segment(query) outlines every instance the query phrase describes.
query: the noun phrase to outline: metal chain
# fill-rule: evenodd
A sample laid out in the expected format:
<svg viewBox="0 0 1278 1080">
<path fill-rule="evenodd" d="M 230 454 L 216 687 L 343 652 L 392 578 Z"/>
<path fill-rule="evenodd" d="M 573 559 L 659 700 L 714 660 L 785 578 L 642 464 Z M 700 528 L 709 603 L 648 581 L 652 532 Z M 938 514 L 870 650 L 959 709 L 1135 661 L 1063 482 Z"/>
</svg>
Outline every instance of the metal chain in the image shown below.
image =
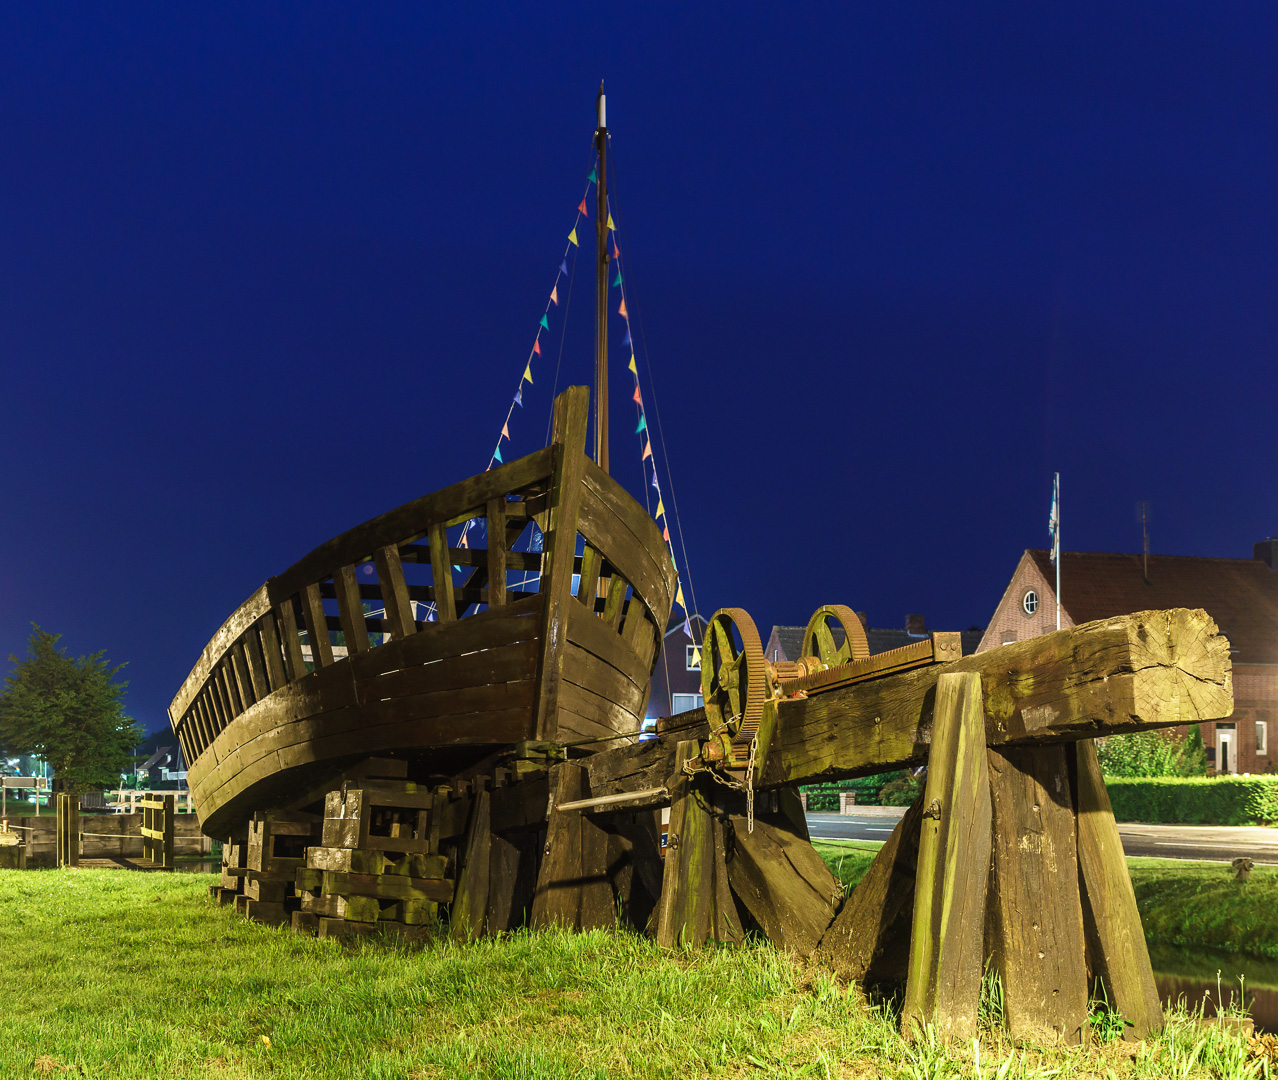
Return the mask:
<svg viewBox="0 0 1278 1080">
<path fill-rule="evenodd" d="M 715 768 L 694 768 L 691 760 L 683 762 L 683 773 L 691 777 L 700 773 L 707 774 L 717 783 L 734 790 L 742 790 L 746 791 L 748 832 L 752 834 L 754 817 L 754 788 L 753 783 L 758 744 L 757 733 L 751 740 L 749 757 L 744 782 L 723 775 Z"/>
</svg>

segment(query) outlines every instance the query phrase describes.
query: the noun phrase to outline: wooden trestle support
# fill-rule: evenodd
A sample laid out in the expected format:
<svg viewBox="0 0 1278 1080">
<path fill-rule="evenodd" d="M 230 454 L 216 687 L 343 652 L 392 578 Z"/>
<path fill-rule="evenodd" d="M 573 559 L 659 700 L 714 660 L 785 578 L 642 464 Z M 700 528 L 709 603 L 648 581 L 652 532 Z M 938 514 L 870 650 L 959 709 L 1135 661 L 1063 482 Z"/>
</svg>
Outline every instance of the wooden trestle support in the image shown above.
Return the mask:
<svg viewBox="0 0 1278 1080">
<path fill-rule="evenodd" d="M 1088 1038 L 1087 1001 L 1098 980 L 1133 1040 L 1159 1029 L 1163 1017 L 1130 880 L 1092 738 L 1227 717 L 1233 710 L 1228 643 L 1203 611 L 1177 610 L 1135 614 L 1076 627 L 969 657 L 919 666 L 863 681 L 814 680 L 787 697 L 782 677 L 756 739 L 766 745 L 748 791 L 722 782 L 736 774 L 711 767 L 716 736 L 703 710 L 672 719 L 664 737 L 570 760 L 553 744 L 522 744 L 483 768 L 425 792 L 369 764 L 328 797 L 325 820 L 293 825 L 294 848 L 277 856 L 271 839 L 227 849 L 221 899 L 234 899 L 250 913 L 328 935 L 372 932 L 379 923 L 410 937 L 434 919 L 437 904 L 450 904 L 449 932 L 458 939 L 497 934 L 518 926 L 586 928 L 631 924 L 670 947 L 741 941 L 751 930 L 853 982 L 904 989 L 902 1028 L 965 1040 L 975 1034 L 983 974 L 998 972 L 1011 1038 L 1081 1043 Z M 923 795 L 909 808 L 856 889 L 847 897 L 810 842 L 796 785 L 923 764 L 929 764 Z M 276 818 L 252 826 L 280 833 Z"/>
</svg>

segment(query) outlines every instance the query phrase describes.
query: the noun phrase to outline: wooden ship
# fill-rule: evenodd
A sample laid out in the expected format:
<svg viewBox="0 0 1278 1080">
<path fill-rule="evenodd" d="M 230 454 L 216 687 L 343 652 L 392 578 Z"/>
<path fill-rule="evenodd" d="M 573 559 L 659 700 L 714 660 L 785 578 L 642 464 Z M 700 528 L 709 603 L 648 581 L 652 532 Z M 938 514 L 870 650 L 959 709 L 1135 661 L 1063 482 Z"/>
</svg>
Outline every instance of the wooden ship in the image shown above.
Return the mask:
<svg viewBox="0 0 1278 1080">
<path fill-rule="evenodd" d="M 394 510 L 327 543 L 257 590 L 216 633 L 170 709 L 204 832 L 225 842 L 218 899 L 253 918 L 335 938 L 389 933 L 411 940 L 443 931 L 462 941 L 522 927 L 633 927 L 672 947 L 738 942 L 753 931 L 855 983 L 901 991 L 903 1029 L 971 1041 L 985 972 L 1002 977 L 1004 1022 L 1014 1039 L 1088 1041 L 1088 999 L 1100 987 L 1134 1039 L 1160 1028 L 1162 1013 L 1131 884 L 1093 743 L 1098 736 L 1226 718 L 1233 711 L 1229 644 L 1202 610 L 1151 611 L 1095 622 L 962 658 L 957 634 L 939 634 L 895 652 L 869 656 L 860 622 L 848 608 L 830 604 L 814 613 L 796 662 L 770 663 L 746 611 L 723 608 L 708 621 L 702 655 L 703 708 L 658 721 L 655 738 L 638 738 L 658 643 L 670 613 L 677 578 L 654 521 L 607 474 L 605 338 L 597 341 L 595 461 L 584 454 L 589 393 L 574 387 L 557 400 L 551 446 Z M 849 896 L 811 845 L 798 785 L 927 764 L 926 786 Z M 447 529 L 477 519 L 486 525 L 487 549 L 449 545 Z M 601 92 L 598 222 L 607 221 Z M 509 571 L 538 574 L 536 589 L 511 587 Z M 535 526 L 546 538 L 542 551 L 521 544 Z M 437 621 L 417 617 L 424 603 L 435 605 Z M 608 267 L 601 225 L 598 264 Z"/>
</svg>

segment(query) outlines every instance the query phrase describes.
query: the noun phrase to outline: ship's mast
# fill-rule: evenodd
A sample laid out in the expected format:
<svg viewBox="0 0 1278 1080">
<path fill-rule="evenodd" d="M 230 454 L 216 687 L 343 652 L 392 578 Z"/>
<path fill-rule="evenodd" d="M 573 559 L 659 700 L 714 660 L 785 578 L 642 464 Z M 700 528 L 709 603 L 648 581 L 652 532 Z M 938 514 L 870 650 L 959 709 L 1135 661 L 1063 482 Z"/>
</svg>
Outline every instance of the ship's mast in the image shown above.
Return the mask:
<svg viewBox="0 0 1278 1080">
<path fill-rule="evenodd" d="M 602 80 L 597 100 L 597 127 L 595 142 L 598 156 L 596 229 L 597 239 L 597 289 L 595 415 L 595 461 L 606 473 L 609 469 L 608 400 L 607 366 L 608 274 L 609 255 L 607 245 L 608 219 L 607 188 L 607 147 L 606 100 Z"/>
</svg>

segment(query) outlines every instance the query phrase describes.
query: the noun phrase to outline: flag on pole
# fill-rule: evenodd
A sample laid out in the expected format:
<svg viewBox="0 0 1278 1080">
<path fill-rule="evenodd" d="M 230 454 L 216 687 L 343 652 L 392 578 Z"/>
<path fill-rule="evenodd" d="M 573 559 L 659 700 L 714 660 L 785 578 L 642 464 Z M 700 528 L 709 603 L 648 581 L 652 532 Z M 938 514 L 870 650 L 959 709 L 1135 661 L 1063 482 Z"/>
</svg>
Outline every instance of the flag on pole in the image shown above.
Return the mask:
<svg viewBox="0 0 1278 1080">
<path fill-rule="evenodd" d="M 1059 473 L 1056 473 L 1054 480 L 1052 498 L 1049 516 L 1049 532 L 1052 542 L 1050 560 L 1055 565 L 1059 557 L 1060 524 L 1059 519 Z"/>
</svg>

